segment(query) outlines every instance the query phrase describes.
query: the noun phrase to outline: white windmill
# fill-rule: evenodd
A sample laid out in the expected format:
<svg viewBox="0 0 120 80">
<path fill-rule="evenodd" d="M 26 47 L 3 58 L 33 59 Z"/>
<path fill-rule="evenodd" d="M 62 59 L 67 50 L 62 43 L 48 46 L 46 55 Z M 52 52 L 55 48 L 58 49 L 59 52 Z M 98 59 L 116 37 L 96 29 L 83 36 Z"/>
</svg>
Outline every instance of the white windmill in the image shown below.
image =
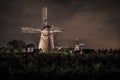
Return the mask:
<svg viewBox="0 0 120 80">
<path fill-rule="evenodd" d="M 22 32 L 25 33 L 41 33 L 40 37 L 39 46 L 38 44 L 38 49 L 42 49 L 43 52 L 47 52 L 52 49 L 54 49 L 54 33 L 64 32 L 63 31 L 63 30 L 58 29 L 60 28 L 53 28 L 53 26 L 50 26 L 46 23 L 48 23 L 47 18 L 47 7 L 45 6 L 43 7 L 42 8 L 42 23 L 43 27 L 41 29 L 27 28 L 22 28 Z"/>
</svg>

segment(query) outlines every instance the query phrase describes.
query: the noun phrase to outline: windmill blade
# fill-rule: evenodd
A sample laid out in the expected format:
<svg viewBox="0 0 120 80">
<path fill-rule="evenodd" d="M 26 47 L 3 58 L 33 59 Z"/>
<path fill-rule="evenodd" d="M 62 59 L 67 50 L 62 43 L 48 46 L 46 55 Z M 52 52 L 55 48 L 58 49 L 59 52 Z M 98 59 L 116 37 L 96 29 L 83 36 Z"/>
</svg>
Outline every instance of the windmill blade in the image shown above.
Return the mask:
<svg viewBox="0 0 120 80">
<path fill-rule="evenodd" d="M 53 32 L 58 33 L 56 32 L 60 33 L 58 32 L 64 32 L 61 30 L 53 30 Z"/>
<path fill-rule="evenodd" d="M 67 30 L 53 30 L 53 32 L 58 33 L 66 31 Z"/>
<path fill-rule="evenodd" d="M 62 30 L 58 27 L 54 27 L 53 25 L 52 29 L 54 33 L 58 33 L 66 31 L 67 30 Z"/>
<path fill-rule="evenodd" d="M 82 46 L 86 45 L 83 43 L 78 44 L 81 46 Z"/>
<path fill-rule="evenodd" d="M 21 28 L 23 33 L 40 33 L 41 31 L 41 29 L 37 29 L 29 28 Z"/>
</svg>

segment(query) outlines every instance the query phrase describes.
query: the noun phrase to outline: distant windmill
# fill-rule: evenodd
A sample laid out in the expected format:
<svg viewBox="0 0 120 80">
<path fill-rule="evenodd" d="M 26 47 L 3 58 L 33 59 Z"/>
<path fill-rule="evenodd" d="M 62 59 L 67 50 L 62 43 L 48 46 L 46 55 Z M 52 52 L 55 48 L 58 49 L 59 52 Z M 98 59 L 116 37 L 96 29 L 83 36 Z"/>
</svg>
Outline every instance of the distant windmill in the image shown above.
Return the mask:
<svg viewBox="0 0 120 80">
<path fill-rule="evenodd" d="M 74 41 L 76 41 L 75 45 L 75 49 L 74 47 L 75 51 L 78 51 L 82 48 L 80 47 L 86 45 L 84 43 L 80 43 L 77 37 L 76 40 Z"/>
<path fill-rule="evenodd" d="M 42 8 L 42 23 L 43 27 L 41 29 L 27 28 L 22 28 L 22 32 L 25 33 L 41 33 L 40 37 L 39 46 L 38 44 L 38 49 L 42 49 L 43 52 L 47 52 L 52 49 L 54 49 L 54 33 L 64 32 L 63 31 L 63 30 L 58 29 L 60 28 L 54 28 L 54 26 L 50 26 L 48 25 L 47 16 L 47 7 L 45 4 Z"/>
</svg>

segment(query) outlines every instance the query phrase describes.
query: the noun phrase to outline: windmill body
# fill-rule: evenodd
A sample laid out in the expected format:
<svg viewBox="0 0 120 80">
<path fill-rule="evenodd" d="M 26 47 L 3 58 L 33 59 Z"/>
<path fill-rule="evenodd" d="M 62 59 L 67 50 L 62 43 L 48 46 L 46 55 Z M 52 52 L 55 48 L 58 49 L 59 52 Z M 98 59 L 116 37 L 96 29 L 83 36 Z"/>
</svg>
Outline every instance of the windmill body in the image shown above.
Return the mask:
<svg viewBox="0 0 120 80">
<path fill-rule="evenodd" d="M 43 50 L 43 52 L 47 52 L 52 49 L 54 49 L 54 42 L 53 33 L 54 35 L 53 29 L 52 31 L 50 26 L 45 26 L 45 28 L 41 30 L 41 34 L 38 48 Z"/>
</svg>

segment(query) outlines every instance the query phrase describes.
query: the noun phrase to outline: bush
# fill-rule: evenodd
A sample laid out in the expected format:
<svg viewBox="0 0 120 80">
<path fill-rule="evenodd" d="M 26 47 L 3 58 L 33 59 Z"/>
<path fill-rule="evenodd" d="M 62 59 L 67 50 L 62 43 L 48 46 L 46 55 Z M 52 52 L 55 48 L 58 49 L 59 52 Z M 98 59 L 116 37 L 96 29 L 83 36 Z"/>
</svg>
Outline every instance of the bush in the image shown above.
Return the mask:
<svg viewBox="0 0 120 80">
<path fill-rule="evenodd" d="M 118 80 L 120 79 L 119 74 L 120 76 L 120 57 L 119 59 L 120 54 L 109 55 L 103 54 L 96 54 L 98 55 L 92 54 L 83 54 L 81 55 L 77 54 L 73 55 L 69 54 L 64 54 L 58 53 L 42 54 L 43 53 L 39 54 L 33 53 L 32 55 L 28 53 L 25 53 L 27 55 L 22 55 L 23 53 L 19 53 L 19 55 L 18 55 L 14 53 L 0 53 L 0 75 L 6 76 L 8 77 L 4 77 L 5 79 L 18 80 L 25 79 L 29 80 L 38 79 L 50 79 L 55 80 L 66 79 L 70 79 L 75 78 L 73 79 L 90 80 L 114 80 Z M 112 74 L 113 73 L 115 74 Z"/>
</svg>

